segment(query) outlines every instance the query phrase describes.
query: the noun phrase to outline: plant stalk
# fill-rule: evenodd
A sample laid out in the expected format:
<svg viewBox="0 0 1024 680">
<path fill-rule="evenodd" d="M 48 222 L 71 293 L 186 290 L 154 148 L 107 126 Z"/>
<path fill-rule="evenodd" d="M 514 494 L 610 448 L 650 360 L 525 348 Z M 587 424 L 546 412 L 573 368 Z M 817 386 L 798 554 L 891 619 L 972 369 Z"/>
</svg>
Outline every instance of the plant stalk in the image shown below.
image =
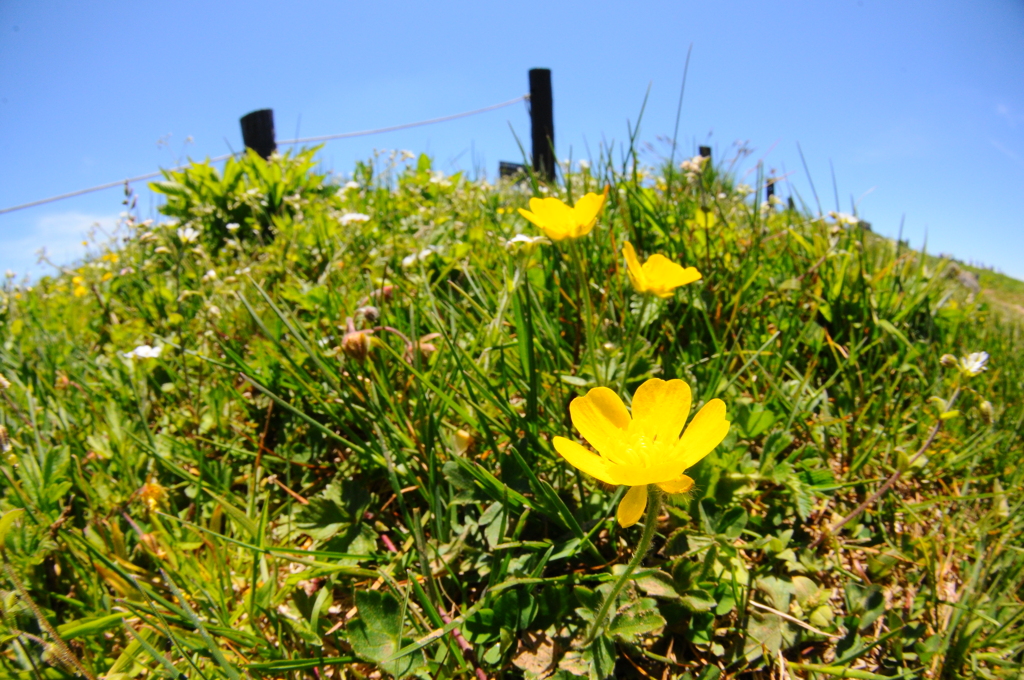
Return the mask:
<svg viewBox="0 0 1024 680">
<path fill-rule="evenodd" d="M 643 326 L 644 318 L 649 304 L 650 294 L 642 294 L 642 300 L 639 313 L 625 348 L 625 356 L 623 370 L 623 376 L 620 385 L 620 394 L 625 394 L 629 376 L 630 364 L 633 354 L 633 347 L 640 332 Z"/>
<path fill-rule="evenodd" d="M 640 564 L 650 547 L 657 528 L 657 520 L 660 510 L 662 492 L 656 484 L 647 485 L 648 500 L 643 533 L 634 555 L 624 571 L 615 583 L 602 605 L 585 639 L 584 646 L 589 645 L 596 637 L 604 621 L 622 589 L 629 580 L 632 574 Z"/>
<path fill-rule="evenodd" d="M 570 254 L 576 274 L 578 284 L 581 290 L 585 308 L 584 331 L 591 366 L 595 380 L 599 384 L 603 383 L 597 364 L 597 355 L 594 336 L 598 329 L 591 327 L 594 317 L 592 303 L 589 290 L 589 285 L 579 253 L 578 246 L 574 241 L 570 241 L 569 246 Z"/>
</svg>

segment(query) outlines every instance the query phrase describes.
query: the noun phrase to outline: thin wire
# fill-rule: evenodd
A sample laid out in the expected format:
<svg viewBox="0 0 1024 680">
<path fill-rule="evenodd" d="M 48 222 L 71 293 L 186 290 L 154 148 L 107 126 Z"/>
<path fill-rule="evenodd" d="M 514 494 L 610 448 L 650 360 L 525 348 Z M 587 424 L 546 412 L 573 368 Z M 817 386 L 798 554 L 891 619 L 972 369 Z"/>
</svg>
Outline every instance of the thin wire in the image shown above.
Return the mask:
<svg viewBox="0 0 1024 680">
<path fill-rule="evenodd" d="M 505 102 L 470 111 L 432 119 L 382 128 L 330 135 L 279 141 L 278 146 L 327 141 L 384 133 L 444 122 L 487 112 L 508 106 L 529 99 L 529 95 L 522 95 Z M 127 184 L 162 176 L 165 171 L 161 170 L 59 195 L 7 208 L 0 209 L 0 214 L 8 213 Z M 222 161 L 241 154 L 237 152 L 222 155 L 207 160 L 211 163 Z M 167 171 L 176 171 L 188 166 L 180 165 L 168 169 Z"/>
<path fill-rule="evenodd" d="M 279 145 L 306 143 L 326 141 L 396 131 L 426 125 L 449 121 L 490 111 L 509 106 L 529 98 L 529 95 L 522 95 L 505 102 L 470 111 L 432 119 L 411 123 L 370 130 L 289 140 L 278 142 Z"/>
</svg>

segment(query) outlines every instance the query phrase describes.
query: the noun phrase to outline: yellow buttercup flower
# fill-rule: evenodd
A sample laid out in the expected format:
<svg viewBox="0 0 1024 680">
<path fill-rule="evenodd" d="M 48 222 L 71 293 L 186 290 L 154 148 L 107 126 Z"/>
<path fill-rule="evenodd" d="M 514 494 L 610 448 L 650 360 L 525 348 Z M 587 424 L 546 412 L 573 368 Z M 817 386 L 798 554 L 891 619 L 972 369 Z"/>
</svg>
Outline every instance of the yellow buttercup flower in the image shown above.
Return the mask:
<svg viewBox="0 0 1024 680">
<path fill-rule="evenodd" d="M 631 243 L 626 242 L 622 251 L 627 263 L 629 277 L 634 289 L 640 294 L 651 293 L 661 298 L 667 298 L 672 296 L 676 288 L 696 281 L 702 278 L 701 273 L 694 267 L 685 268 L 660 254 L 653 254 L 642 266 L 637 258 L 635 250 Z"/>
<path fill-rule="evenodd" d="M 546 236 L 554 241 L 579 238 L 589 233 L 594 226 L 607 198 L 608 186 L 602 194 L 588 193 L 579 199 L 573 207 L 554 197 L 530 199 L 530 211 L 520 208 L 518 213 L 543 230 Z"/>
<path fill-rule="evenodd" d="M 730 425 L 723 400 L 714 399 L 707 403 L 683 431 L 691 406 L 691 392 L 687 383 L 677 379 L 666 381 L 655 378 L 644 382 L 633 395 L 632 416 L 616 393 L 605 387 L 592 388 L 585 396 L 576 398 L 569 404 L 572 422 L 582 436 L 598 453 L 593 453 L 577 443 L 564 437 L 553 437 L 553 444 L 557 452 L 576 468 L 608 484 L 631 486 L 616 511 L 618 521 L 624 528 L 636 524 L 647 506 L 647 485 L 656 484 L 667 493 L 682 493 L 692 488 L 694 481 L 683 473 L 711 452 L 726 437 Z"/>
</svg>

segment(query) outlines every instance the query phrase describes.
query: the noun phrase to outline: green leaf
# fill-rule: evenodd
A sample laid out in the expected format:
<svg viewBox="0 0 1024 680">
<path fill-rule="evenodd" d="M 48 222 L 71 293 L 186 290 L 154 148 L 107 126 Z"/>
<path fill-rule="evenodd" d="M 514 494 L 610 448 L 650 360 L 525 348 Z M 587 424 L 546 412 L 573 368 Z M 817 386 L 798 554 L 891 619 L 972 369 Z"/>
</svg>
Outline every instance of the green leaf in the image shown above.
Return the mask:
<svg viewBox="0 0 1024 680">
<path fill-rule="evenodd" d="M 698 589 L 691 589 L 682 595 L 680 600 L 684 607 L 693 612 L 707 612 L 712 610 L 717 604 L 714 598 L 708 592 Z"/>
<path fill-rule="evenodd" d="M 26 511 L 22 508 L 14 508 L 0 516 L 0 550 L 1 552 L 4 548 L 6 536 L 15 521 L 21 517 Z"/>
<path fill-rule="evenodd" d="M 607 628 L 607 634 L 621 639 L 627 642 L 632 642 L 635 637 L 660 630 L 666 625 L 665 620 L 658 611 L 656 601 L 652 598 L 642 598 L 632 602 L 617 612 Z"/>
<path fill-rule="evenodd" d="M 86 618 L 67 622 L 57 627 L 58 633 L 65 639 L 72 639 L 97 634 L 118 626 L 128 613 L 116 613 L 107 616 Z"/>
<path fill-rule="evenodd" d="M 384 671 L 399 678 L 406 676 L 424 668 L 425 663 L 422 653 L 416 652 L 391 661 L 385 661 L 412 640 L 402 637 L 403 624 L 402 607 L 396 598 L 388 593 L 365 590 L 357 590 L 355 596 L 359 616 L 348 625 L 349 641 L 355 653 L 361 658 L 380 665 Z"/>
</svg>

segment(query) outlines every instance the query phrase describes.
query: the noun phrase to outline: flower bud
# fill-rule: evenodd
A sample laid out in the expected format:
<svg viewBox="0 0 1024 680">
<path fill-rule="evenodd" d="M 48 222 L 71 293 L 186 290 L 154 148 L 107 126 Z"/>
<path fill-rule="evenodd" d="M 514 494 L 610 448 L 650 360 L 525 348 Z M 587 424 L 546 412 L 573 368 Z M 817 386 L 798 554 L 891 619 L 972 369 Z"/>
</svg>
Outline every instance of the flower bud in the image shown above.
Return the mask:
<svg viewBox="0 0 1024 680">
<path fill-rule="evenodd" d="M 370 305 L 359 307 L 356 311 L 356 315 L 362 317 L 368 324 L 374 324 L 380 319 L 380 312 L 378 308 Z"/>
<path fill-rule="evenodd" d="M 993 405 L 987 399 L 979 405 L 979 411 L 983 421 L 989 425 L 993 424 L 995 415 Z"/>
<path fill-rule="evenodd" d="M 954 355 L 946 353 L 942 355 L 940 359 L 940 364 L 943 366 L 949 368 L 958 366 L 958 360 Z"/>
<path fill-rule="evenodd" d="M 7 390 L 11 387 L 11 384 L 6 378 L 3 374 L 0 374 L 0 392 L 3 392 Z"/>
<path fill-rule="evenodd" d="M 357 330 L 352 317 L 346 317 L 346 331 L 342 339 L 339 349 L 349 357 L 358 361 L 364 361 L 367 357 L 372 344 L 371 338 L 372 330 Z"/>
<path fill-rule="evenodd" d="M 367 357 L 372 344 L 370 335 L 370 331 L 357 331 L 353 330 L 344 334 L 341 344 L 341 350 L 349 357 L 358 361 L 364 361 Z"/>
<path fill-rule="evenodd" d="M 455 431 L 454 440 L 454 447 L 456 455 L 464 455 L 474 445 L 474 438 L 470 433 L 463 429 L 459 429 Z"/>
</svg>

